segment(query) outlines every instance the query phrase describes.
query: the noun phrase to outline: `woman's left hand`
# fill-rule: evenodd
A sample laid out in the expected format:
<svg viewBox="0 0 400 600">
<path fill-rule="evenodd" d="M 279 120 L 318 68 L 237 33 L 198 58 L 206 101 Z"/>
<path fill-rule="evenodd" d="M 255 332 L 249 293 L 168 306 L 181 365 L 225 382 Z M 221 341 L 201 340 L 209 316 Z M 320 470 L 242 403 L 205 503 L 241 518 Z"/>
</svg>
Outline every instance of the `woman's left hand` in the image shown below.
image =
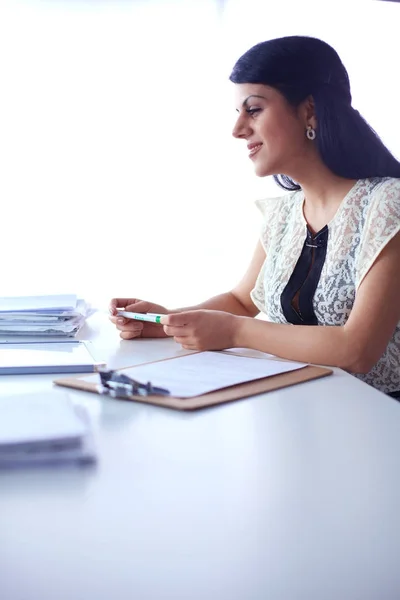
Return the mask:
<svg viewBox="0 0 400 600">
<path fill-rule="evenodd" d="M 202 351 L 209 350 L 219 350 L 232 347 L 236 345 L 237 332 L 242 318 L 233 314 L 221 311 L 197 309 L 197 310 L 188 311 L 166 315 L 161 319 L 161 323 L 164 327 L 165 333 L 169 336 L 173 336 L 178 343 L 185 349 Z"/>
</svg>

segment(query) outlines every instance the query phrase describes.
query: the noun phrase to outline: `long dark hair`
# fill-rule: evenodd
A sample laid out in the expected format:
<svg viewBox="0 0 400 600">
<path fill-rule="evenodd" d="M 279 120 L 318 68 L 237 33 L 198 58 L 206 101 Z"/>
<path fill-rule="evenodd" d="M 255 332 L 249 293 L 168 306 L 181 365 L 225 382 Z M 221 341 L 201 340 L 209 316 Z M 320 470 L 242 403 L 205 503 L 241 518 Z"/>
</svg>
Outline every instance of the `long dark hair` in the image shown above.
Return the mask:
<svg viewBox="0 0 400 600">
<path fill-rule="evenodd" d="M 348 74 L 336 51 L 328 44 L 318 39 L 304 36 L 290 36 L 270 40 L 255 45 L 237 60 L 229 79 L 235 83 L 251 83 L 268 85 L 278 90 L 292 106 L 296 107 L 311 95 L 314 101 L 317 124 L 317 136 L 315 142 L 323 162 L 336 175 L 351 179 L 361 179 L 371 177 L 391 177 L 400 178 L 400 164 L 383 143 L 377 134 L 351 104 L 352 99 Z M 301 189 L 300 185 L 284 174 L 274 175 L 275 180 L 282 188 L 290 190 Z"/>
</svg>

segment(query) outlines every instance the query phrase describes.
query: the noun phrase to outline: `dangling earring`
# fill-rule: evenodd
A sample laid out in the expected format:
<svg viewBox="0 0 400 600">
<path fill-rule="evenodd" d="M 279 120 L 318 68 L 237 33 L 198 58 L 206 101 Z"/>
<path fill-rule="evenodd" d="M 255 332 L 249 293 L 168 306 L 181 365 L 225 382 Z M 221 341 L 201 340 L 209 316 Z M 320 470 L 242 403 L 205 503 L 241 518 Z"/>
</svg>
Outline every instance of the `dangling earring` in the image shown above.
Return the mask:
<svg viewBox="0 0 400 600">
<path fill-rule="evenodd" d="M 314 128 L 310 125 L 308 125 L 306 131 L 306 135 L 309 140 L 314 140 L 316 137 L 316 132 Z"/>
</svg>

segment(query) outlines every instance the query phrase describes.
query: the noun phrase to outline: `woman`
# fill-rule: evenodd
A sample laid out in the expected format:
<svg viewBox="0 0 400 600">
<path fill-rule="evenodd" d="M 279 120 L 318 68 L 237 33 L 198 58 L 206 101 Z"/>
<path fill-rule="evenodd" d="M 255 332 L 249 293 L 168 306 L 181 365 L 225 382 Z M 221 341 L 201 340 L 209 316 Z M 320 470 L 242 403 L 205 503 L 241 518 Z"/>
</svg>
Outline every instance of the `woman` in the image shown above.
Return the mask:
<svg viewBox="0 0 400 600">
<path fill-rule="evenodd" d="M 292 36 L 272 40 L 255 45 L 238 60 L 229 79 L 235 84 L 238 117 L 232 134 L 246 143 L 258 177 L 273 175 L 277 183 L 289 192 L 282 196 L 257 202 L 264 216 L 262 233 L 247 272 L 234 289 L 193 307 L 170 310 L 155 304 L 135 299 L 118 298 L 111 301 L 110 312 L 122 338 L 173 336 L 186 349 L 209 350 L 237 347 L 251 348 L 296 361 L 342 367 L 376 388 L 396 396 L 400 388 L 400 165 L 352 105 L 348 74 L 336 52 L 327 44 L 315 38 Z M 118 308 L 137 312 L 168 313 L 161 321 L 163 326 L 115 317 Z M 266 314 L 266 320 L 253 319 L 260 311 Z"/>
</svg>

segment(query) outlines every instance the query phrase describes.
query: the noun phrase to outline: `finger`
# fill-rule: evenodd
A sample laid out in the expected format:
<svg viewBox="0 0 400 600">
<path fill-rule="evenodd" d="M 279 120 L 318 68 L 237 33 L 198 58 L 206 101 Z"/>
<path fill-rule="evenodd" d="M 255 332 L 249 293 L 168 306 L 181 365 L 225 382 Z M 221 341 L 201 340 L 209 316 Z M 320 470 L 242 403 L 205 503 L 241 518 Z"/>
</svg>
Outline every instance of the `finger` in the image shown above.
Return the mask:
<svg viewBox="0 0 400 600">
<path fill-rule="evenodd" d="M 193 340 L 192 340 L 187 336 L 181 336 L 177 335 L 179 336 L 174 336 L 174 340 L 178 343 L 182 345 L 193 345 Z"/>
<path fill-rule="evenodd" d="M 129 331 L 123 330 L 125 331 L 121 331 L 120 336 L 121 338 L 126 340 L 131 339 L 133 339 L 141 336 L 142 331 Z"/>
<path fill-rule="evenodd" d="M 116 320 L 116 328 L 122 331 L 142 331 L 144 325 L 142 322 L 130 319 L 127 319 L 122 317 L 118 317 Z"/>
<path fill-rule="evenodd" d="M 127 312 L 128 311 L 141 313 L 150 312 L 149 310 L 152 304 L 148 301 L 136 300 L 131 300 L 131 304 L 127 304 L 125 308 Z"/>
<path fill-rule="evenodd" d="M 163 325 L 182 327 L 188 324 L 190 321 L 193 311 L 189 311 L 187 312 L 177 313 L 173 313 L 166 315 L 162 317 L 160 323 Z"/>
<path fill-rule="evenodd" d="M 182 336 L 184 333 L 184 327 L 174 327 L 167 325 L 166 324 L 163 328 L 166 335 L 174 337 L 177 336 Z"/>
<path fill-rule="evenodd" d="M 143 323 L 143 328 L 141 336 L 143 338 L 163 338 L 167 337 L 162 327 L 158 324 L 146 322 L 147 323 Z"/>
<path fill-rule="evenodd" d="M 130 298 L 112 298 L 110 303 L 109 306 L 109 311 L 111 315 L 116 315 L 118 309 L 125 308 L 127 305 L 136 303 L 138 299 Z"/>
<path fill-rule="evenodd" d="M 188 335 L 186 336 L 178 335 L 174 337 L 174 340 L 179 344 L 185 349 L 199 351 L 206 349 L 202 347 L 201 346 L 198 340 L 192 336 Z"/>
</svg>

